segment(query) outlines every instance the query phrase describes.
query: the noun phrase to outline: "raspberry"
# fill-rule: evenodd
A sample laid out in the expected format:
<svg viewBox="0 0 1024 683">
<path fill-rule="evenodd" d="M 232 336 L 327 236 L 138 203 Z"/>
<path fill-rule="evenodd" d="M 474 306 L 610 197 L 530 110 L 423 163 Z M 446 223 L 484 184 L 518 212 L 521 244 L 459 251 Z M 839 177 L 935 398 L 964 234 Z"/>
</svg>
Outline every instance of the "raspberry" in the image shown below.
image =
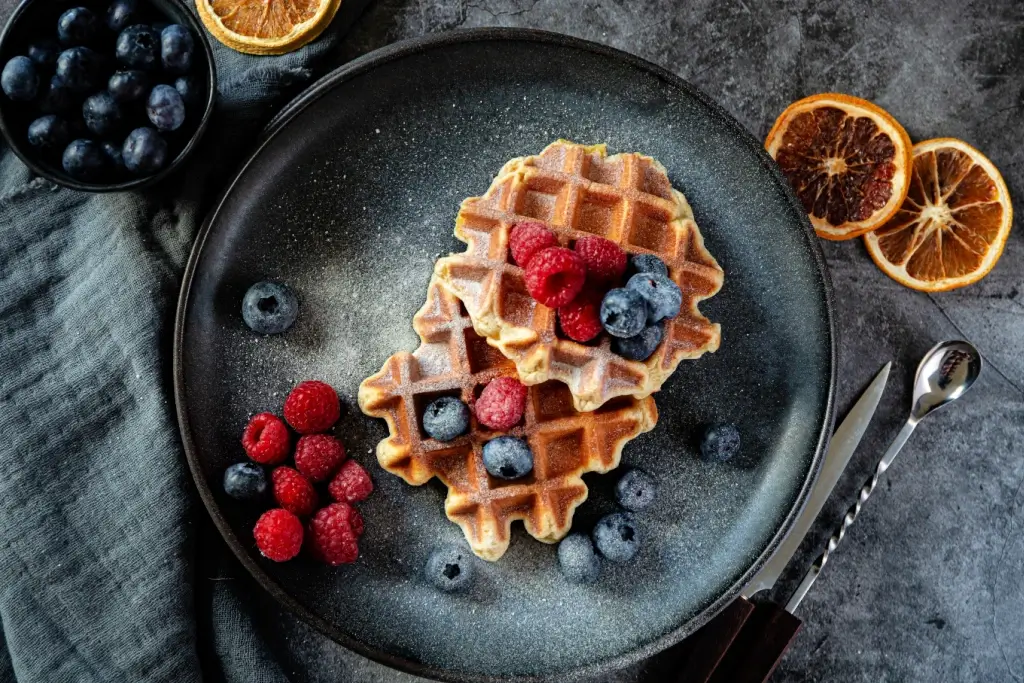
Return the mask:
<svg viewBox="0 0 1024 683">
<path fill-rule="evenodd" d="M 314 556 L 332 566 L 355 562 L 359 555 L 358 540 L 363 530 L 363 522 L 357 511 L 347 503 L 339 502 L 328 505 L 317 512 L 311 521 L 309 529 L 311 546 Z"/>
<path fill-rule="evenodd" d="M 586 265 L 588 278 L 596 282 L 611 284 L 615 284 L 622 278 L 627 266 L 627 255 L 623 249 L 613 241 L 597 236 L 586 236 L 576 241 L 574 248 L 575 252 L 582 258 Z"/>
<path fill-rule="evenodd" d="M 327 431 L 340 418 L 340 404 L 336 392 L 326 383 L 314 380 L 302 382 L 294 388 L 287 398 L 284 405 L 284 418 L 299 434 L 310 434 Z"/>
<path fill-rule="evenodd" d="M 328 492 L 336 501 L 348 503 L 356 503 L 367 499 L 373 490 L 373 483 L 367 472 L 355 460 L 348 460 L 342 466 L 328 487 Z"/>
<path fill-rule="evenodd" d="M 509 245 L 514 262 L 525 269 L 533 255 L 546 248 L 558 246 L 556 235 L 543 224 L 538 222 L 529 222 L 514 225 L 510 231 L 509 240 Z"/>
<path fill-rule="evenodd" d="M 532 297 L 542 304 L 551 308 L 557 308 L 573 300 L 582 289 L 586 278 L 586 265 L 580 257 L 569 249 L 558 247 L 550 247 L 539 252 L 532 257 L 526 269 L 526 287 Z"/>
<path fill-rule="evenodd" d="M 317 494 L 311 483 L 296 470 L 290 467 L 283 466 L 275 469 L 271 475 L 274 498 L 282 508 L 300 517 L 308 516 L 314 512 L 317 506 L 318 498 Z"/>
<path fill-rule="evenodd" d="M 527 395 L 527 388 L 515 378 L 509 377 L 500 377 L 491 381 L 483 390 L 480 396 L 475 402 L 474 411 L 478 421 L 485 426 L 493 430 L 504 431 L 516 425 L 522 418 L 524 412 Z"/>
<path fill-rule="evenodd" d="M 331 435 L 324 434 L 314 434 L 300 437 L 297 443 L 295 451 L 295 464 L 297 469 L 312 482 L 320 482 L 328 480 L 337 470 L 346 457 L 346 452 L 343 443 Z"/>
<path fill-rule="evenodd" d="M 575 300 L 558 308 L 558 319 L 563 333 L 569 338 L 578 342 L 587 342 L 595 338 L 603 329 L 599 314 L 601 303 L 603 297 L 600 291 L 588 289 L 583 291 Z"/>
<path fill-rule="evenodd" d="M 269 465 L 280 463 L 287 457 L 289 448 L 289 434 L 287 428 L 280 418 L 270 413 L 260 413 L 251 418 L 244 431 L 241 441 L 244 449 L 249 457 L 256 462 Z"/>
<path fill-rule="evenodd" d="M 294 558 L 300 551 L 303 539 L 303 527 L 297 516 L 286 510 L 279 508 L 274 508 L 264 513 L 257 522 L 253 531 L 257 546 L 262 554 L 269 559 L 278 562 L 283 562 Z"/>
</svg>

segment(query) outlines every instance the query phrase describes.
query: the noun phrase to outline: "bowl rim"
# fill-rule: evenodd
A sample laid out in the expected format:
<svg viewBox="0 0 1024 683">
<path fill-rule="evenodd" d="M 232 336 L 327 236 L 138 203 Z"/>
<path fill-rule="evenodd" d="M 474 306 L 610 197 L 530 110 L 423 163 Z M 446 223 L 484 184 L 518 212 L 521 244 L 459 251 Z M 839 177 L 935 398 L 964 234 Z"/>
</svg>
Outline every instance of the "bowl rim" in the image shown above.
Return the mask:
<svg viewBox="0 0 1024 683">
<path fill-rule="evenodd" d="M 8 147 L 35 174 L 61 186 L 76 190 L 94 193 L 116 192 L 138 189 L 154 185 L 178 170 L 193 152 L 208 127 L 214 108 L 217 90 L 216 69 L 213 48 L 202 24 L 183 0 L 143 0 L 163 13 L 159 3 L 175 6 L 186 17 L 189 27 L 198 38 L 197 42 L 206 56 L 208 84 L 203 114 L 198 126 L 190 139 L 172 161 L 163 169 L 156 174 L 110 183 L 93 183 L 79 181 L 64 173 L 56 173 L 35 159 L 23 149 L 22 141 L 14 134 L 5 114 L 8 101 L 0 105 L 0 130 Z M 34 6 L 38 2 L 47 2 L 47 0 L 22 0 L 11 15 L 0 34 L 0 55 L 4 54 L 15 33 L 16 26 Z"/>
<path fill-rule="evenodd" d="M 654 656 L 695 633 L 727 607 L 773 555 L 791 531 L 815 484 L 835 423 L 838 358 L 838 335 L 832 282 L 822 249 L 805 211 L 780 170 L 758 139 L 712 98 L 676 74 L 639 56 L 599 43 L 551 31 L 530 28 L 482 27 L 461 29 L 402 40 L 371 51 L 327 73 L 286 104 L 268 123 L 247 158 L 216 200 L 199 229 L 182 278 L 173 331 L 172 369 L 175 409 L 183 450 L 196 490 L 221 537 L 252 578 L 284 608 L 342 646 L 387 667 L 433 680 L 460 683 L 571 683 L 616 671 Z M 612 657 L 585 663 L 572 670 L 498 675 L 444 668 L 414 660 L 354 638 L 302 605 L 259 565 L 220 510 L 201 465 L 192 432 L 186 398 L 184 350 L 186 325 L 194 279 L 208 238 L 225 203 L 241 177 L 279 131 L 305 109 L 336 86 L 390 62 L 451 45 L 492 41 L 523 41 L 567 47 L 622 61 L 647 72 L 699 101 L 741 137 L 777 182 L 800 221 L 817 273 L 827 325 L 828 387 L 812 460 L 789 511 L 762 552 L 736 581 L 729 585 L 702 612 L 659 637 Z"/>
</svg>

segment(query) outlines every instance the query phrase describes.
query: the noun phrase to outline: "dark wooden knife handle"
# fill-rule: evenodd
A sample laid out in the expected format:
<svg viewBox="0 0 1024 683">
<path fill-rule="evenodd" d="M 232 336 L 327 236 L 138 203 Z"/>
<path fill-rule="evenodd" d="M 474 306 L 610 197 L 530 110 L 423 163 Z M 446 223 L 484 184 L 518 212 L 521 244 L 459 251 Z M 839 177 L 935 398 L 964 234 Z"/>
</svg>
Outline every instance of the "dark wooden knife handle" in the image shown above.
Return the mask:
<svg viewBox="0 0 1024 683">
<path fill-rule="evenodd" d="M 752 603 L 743 598 L 738 598 L 710 622 L 679 646 L 680 667 L 675 683 L 764 683 L 770 676 L 788 647 L 799 631 L 802 621 L 774 603 Z"/>
</svg>

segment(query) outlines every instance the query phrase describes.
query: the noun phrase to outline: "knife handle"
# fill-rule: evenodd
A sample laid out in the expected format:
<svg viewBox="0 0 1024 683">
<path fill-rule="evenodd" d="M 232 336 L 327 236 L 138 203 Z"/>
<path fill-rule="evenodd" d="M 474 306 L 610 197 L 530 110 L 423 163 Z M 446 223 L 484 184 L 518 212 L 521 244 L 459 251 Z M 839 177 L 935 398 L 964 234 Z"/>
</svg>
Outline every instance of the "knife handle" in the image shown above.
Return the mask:
<svg viewBox="0 0 1024 683">
<path fill-rule="evenodd" d="M 675 679 L 676 683 L 707 683 L 711 678 L 715 670 L 732 645 L 755 608 L 754 604 L 741 597 L 735 600 L 707 624 L 676 647 L 676 652 L 672 655 L 680 661 L 679 673 Z"/>
<path fill-rule="evenodd" d="M 764 683 L 771 675 L 801 627 L 802 621 L 775 603 L 759 603 L 747 620 L 742 630 L 716 669 L 709 683 Z"/>
<path fill-rule="evenodd" d="M 774 603 L 755 604 L 739 597 L 714 619 L 676 648 L 681 662 L 674 683 L 762 683 L 767 680 L 801 627 L 800 620 Z"/>
</svg>

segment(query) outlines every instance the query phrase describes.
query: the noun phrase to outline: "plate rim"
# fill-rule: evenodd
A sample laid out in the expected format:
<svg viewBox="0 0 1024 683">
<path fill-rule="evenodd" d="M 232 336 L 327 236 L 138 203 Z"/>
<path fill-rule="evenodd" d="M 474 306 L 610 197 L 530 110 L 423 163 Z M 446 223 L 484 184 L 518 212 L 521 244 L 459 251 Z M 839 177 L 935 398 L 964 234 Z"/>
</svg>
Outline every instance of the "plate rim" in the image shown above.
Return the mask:
<svg viewBox="0 0 1024 683">
<path fill-rule="evenodd" d="M 654 656 L 696 632 L 732 602 L 781 545 L 803 509 L 816 480 L 834 426 L 838 357 L 838 332 L 836 328 L 833 285 L 823 252 L 805 211 L 776 164 L 758 140 L 723 107 L 687 81 L 664 68 L 635 55 L 605 45 L 559 33 L 530 28 L 488 27 L 461 29 L 399 41 L 367 53 L 327 73 L 291 100 L 268 122 L 256 142 L 256 146 L 215 201 L 197 233 L 183 274 L 175 316 L 172 357 L 173 391 L 177 421 L 190 474 L 204 506 L 225 543 L 258 584 L 291 613 L 347 649 L 386 666 L 426 678 L 457 683 L 549 683 L 553 681 L 575 681 L 623 668 Z M 289 122 L 334 87 L 397 59 L 451 45 L 486 42 L 537 42 L 575 49 L 614 59 L 647 72 L 697 100 L 737 134 L 776 181 L 800 220 L 823 294 L 828 336 L 829 383 L 824 415 L 810 467 L 793 504 L 764 550 L 743 574 L 697 615 L 657 638 L 614 657 L 593 661 L 573 670 L 533 674 L 495 675 L 443 669 L 384 651 L 351 637 L 301 604 L 255 562 L 219 508 L 200 465 L 186 410 L 183 351 L 185 322 L 194 277 L 208 237 L 226 201 L 254 161 Z"/>
</svg>

